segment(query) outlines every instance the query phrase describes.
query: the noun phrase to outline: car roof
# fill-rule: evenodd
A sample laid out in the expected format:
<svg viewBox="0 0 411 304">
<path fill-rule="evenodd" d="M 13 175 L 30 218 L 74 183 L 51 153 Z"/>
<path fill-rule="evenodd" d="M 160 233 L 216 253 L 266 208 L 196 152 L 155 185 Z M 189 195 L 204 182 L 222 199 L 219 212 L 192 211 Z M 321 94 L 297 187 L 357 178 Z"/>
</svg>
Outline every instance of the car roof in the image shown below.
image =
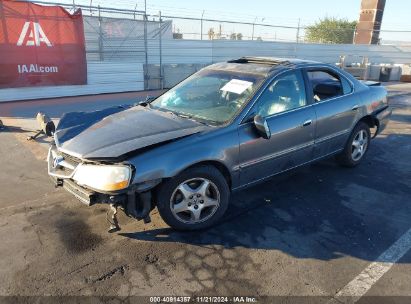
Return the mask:
<svg viewBox="0 0 411 304">
<path fill-rule="evenodd" d="M 292 64 L 296 65 L 301 64 L 320 64 L 320 62 L 294 58 L 290 58 L 270 57 L 258 57 L 246 56 L 238 59 L 232 60 L 227 62 L 240 63 L 257 63 L 271 65 L 287 65 Z"/>
<path fill-rule="evenodd" d="M 303 65 L 322 64 L 319 62 L 314 61 L 292 58 L 264 57 L 253 57 L 247 56 L 236 59 L 214 64 L 208 67 L 210 69 L 221 70 L 244 73 L 249 73 L 263 76 L 265 77 L 279 70 L 286 68 L 295 68 Z"/>
</svg>

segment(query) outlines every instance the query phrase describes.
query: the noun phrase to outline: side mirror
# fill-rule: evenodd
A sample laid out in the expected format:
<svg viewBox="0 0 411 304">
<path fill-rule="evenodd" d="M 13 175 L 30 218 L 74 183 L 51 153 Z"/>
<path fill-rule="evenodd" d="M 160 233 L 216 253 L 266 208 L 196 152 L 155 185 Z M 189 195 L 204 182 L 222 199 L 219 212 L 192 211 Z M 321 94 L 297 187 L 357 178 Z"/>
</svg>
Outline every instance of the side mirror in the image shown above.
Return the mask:
<svg viewBox="0 0 411 304">
<path fill-rule="evenodd" d="M 257 116 L 254 116 L 254 124 L 257 131 L 264 139 L 268 139 L 271 138 L 271 132 L 268 125 L 266 119 L 259 115 L 255 115 Z"/>
</svg>

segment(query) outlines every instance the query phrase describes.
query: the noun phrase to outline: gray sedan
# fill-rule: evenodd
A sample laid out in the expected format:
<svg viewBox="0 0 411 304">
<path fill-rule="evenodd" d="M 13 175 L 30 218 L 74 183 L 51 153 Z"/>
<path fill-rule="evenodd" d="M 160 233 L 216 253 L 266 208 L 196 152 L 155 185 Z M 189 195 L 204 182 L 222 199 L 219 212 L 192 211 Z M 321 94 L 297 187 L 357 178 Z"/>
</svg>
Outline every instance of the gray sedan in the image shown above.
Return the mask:
<svg viewBox="0 0 411 304">
<path fill-rule="evenodd" d="M 230 193 L 263 181 L 275 175 L 333 155 L 342 166 L 355 167 L 363 160 L 369 148 L 372 128 L 374 137 L 384 129 L 391 113 L 387 100 L 387 91 L 376 83 L 363 83 L 334 66 L 304 60 L 252 57 L 244 58 L 211 65 L 194 74 L 156 99 L 149 99 L 132 107 L 117 107 L 95 112 L 78 112 L 65 114 L 57 127 L 48 157 L 48 170 L 56 185 L 63 187 L 87 205 L 102 203 L 110 204 L 113 210 L 120 208 L 130 217 L 150 222 L 149 212 L 156 207 L 166 223 L 175 229 L 188 230 L 202 229 L 211 226 L 222 218 L 228 206 Z"/>
</svg>

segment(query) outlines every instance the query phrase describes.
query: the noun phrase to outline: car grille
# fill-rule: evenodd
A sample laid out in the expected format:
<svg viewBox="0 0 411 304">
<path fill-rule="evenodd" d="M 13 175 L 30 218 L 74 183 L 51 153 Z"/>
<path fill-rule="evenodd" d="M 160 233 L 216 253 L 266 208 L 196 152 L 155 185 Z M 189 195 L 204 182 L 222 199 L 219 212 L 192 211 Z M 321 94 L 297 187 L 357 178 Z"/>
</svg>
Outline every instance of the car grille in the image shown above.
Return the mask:
<svg viewBox="0 0 411 304">
<path fill-rule="evenodd" d="M 55 147 L 51 147 L 49 151 L 48 160 L 48 167 L 49 175 L 59 178 L 64 179 L 68 178 L 72 178 L 73 175 L 76 168 L 81 162 L 79 159 L 65 153 L 58 151 Z"/>
<path fill-rule="evenodd" d="M 65 153 L 59 152 L 60 155 L 63 156 L 64 159 L 68 161 L 74 165 L 75 164 L 77 165 L 81 163 L 81 160 L 80 159 L 73 156 Z"/>
</svg>

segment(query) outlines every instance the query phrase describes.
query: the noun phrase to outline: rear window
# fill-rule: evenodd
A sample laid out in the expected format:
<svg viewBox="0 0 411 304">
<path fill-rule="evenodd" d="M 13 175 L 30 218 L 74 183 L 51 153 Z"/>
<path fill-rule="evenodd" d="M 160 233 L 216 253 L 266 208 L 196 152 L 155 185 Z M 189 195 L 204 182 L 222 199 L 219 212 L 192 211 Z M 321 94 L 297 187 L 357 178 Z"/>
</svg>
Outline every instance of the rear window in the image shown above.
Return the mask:
<svg viewBox="0 0 411 304">
<path fill-rule="evenodd" d="M 312 70 L 307 72 L 308 78 L 311 84 L 313 91 L 314 101 L 318 102 L 330 99 L 351 93 L 353 89 L 351 85 L 347 79 L 336 74 L 331 71 L 319 70 Z"/>
</svg>

